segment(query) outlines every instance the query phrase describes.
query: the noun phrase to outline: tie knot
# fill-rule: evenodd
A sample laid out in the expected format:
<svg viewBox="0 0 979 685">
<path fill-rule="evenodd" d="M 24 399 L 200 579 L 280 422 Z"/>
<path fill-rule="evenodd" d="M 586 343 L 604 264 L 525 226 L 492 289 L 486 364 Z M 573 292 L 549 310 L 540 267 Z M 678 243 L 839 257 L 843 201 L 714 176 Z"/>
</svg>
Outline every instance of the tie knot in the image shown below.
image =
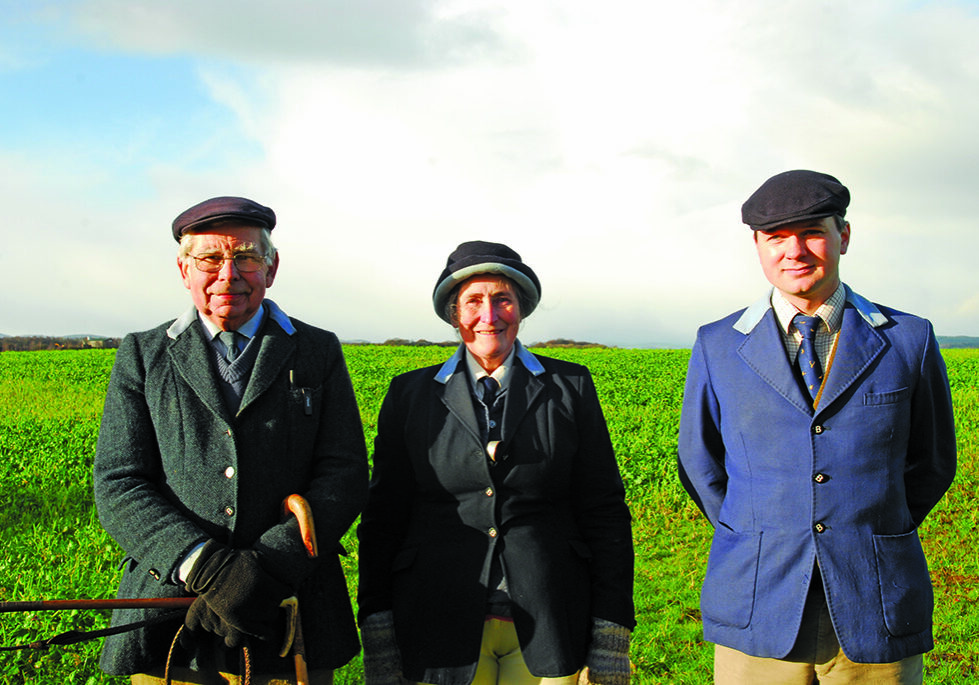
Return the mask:
<svg viewBox="0 0 979 685">
<path fill-rule="evenodd" d="M 238 355 L 237 338 L 238 334 L 234 331 L 221 331 L 218 335 L 218 337 L 226 347 L 226 359 L 230 362 L 234 361 Z"/>
<path fill-rule="evenodd" d="M 483 387 L 483 401 L 487 404 L 492 404 L 500 387 L 499 382 L 491 376 L 486 375 L 480 378 L 477 382 Z"/>
<path fill-rule="evenodd" d="M 814 339 L 820 321 L 819 317 L 813 316 L 807 316 L 802 314 L 798 314 L 793 318 L 793 322 L 797 329 L 804 338 L 810 340 Z"/>
</svg>

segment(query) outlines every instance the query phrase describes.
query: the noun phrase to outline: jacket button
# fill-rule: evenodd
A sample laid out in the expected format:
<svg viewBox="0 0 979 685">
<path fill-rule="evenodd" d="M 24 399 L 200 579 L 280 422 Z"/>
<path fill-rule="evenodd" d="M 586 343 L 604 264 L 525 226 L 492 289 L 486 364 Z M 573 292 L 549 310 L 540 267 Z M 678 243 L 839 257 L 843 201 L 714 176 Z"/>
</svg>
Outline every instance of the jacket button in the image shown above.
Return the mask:
<svg viewBox="0 0 979 685">
<path fill-rule="evenodd" d="M 828 476 L 823 473 L 816 473 L 813 478 L 816 483 L 822 484 L 828 480 Z"/>
<path fill-rule="evenodd" d="M 232 436 L 232 431 L 229 427 L 229 429 L 227 429 L 226 433 L 229 437 Z"/>
<path fill-rule="evenodd" d="M 149 568 L 148 572 L 154 579 L 159 580 L 161 576 L 158 570 L 154 568 Z"/>
<path fill-rule="evenodd" d="M 814 525 L 814 529 L 816 533 L 823 533 L 827 529 L 825 525 L 823 523 L 819 522 Z"/>
<path fill-rule="evenodd" d="M 230 466 L 226 468 L 224 472 L 224 476 L 229 479 L 233 478 L 235 474 L 235 468 Z"/>
<path fill-rule="evenodd" d="M 488 534 L 491 538 L 495 538 L 498 534 L 496 529 L 495 528 L 491 528 L 488 530 Z"/>
<path fill-rule="evenodd" d="M 817 425 L 813 428 L 813 432 L 818 435 L 822 433 L 824 431 L 824 427 L 821 425 Z"/>
<path fill-rule="evenodd" d="M 230 517 L 234 515 L 235 511 L 233 507 L 231 506 L 226 506 L 224 509 L 224 513 L 228 516 Z"/>
<path fill-rule="evenodd" d="M 493 488 L 491 487 L 487 487 L 484 492 L 484 494 L 488 497 L 492 497 L 494 493 Z"/>
</svg>

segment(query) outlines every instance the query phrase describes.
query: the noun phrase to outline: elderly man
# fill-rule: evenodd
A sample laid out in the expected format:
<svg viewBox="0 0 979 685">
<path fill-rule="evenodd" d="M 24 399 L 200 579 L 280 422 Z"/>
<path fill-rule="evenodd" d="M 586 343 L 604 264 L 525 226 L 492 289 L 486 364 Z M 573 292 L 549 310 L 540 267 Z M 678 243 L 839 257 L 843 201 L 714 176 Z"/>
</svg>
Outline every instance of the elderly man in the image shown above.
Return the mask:
<svg viewBox="0 0 979 685">
<path fill-rule="evenodd" d="M 171 229 L 179 245 L 177 266 L 194 305 L 177 319 L 152 330 L 127 336 L 120 346 L 108 389 L 94 466 L 95 499 L 103 526 L 126 552 L 118 597 L 133 598 L 197 596 L 187 614 L 107 638 L 101 660 L 102 669 L 111 674 L 133 674 L 133 683 L 160 683 L 181 620 L 185 624 L 172 657 L 174 682 L 203 683 L 238 682 L 239 674 L 251 669 L 253 683 L 274 682 L 291 674 L 292 662 L 277 655 L 285 621 L 278 604 L 289 595 L 298 597 L 312 683 L 332 683 L 332 671 L 357 653 L 358 642 L 344 577 L 338 560 L 339 540 L 365 505 L 367 486 L 367 460 L 361 420 L 337 336 L 289 317 L 264 294 L 274 281 L 280 259 L 269 238 L 276 220 L 273 210 L 241 197 L 217 197 L 193 206 L 175 218 Z M 309 501 L 321 555 L 308 559 L 295 518 L 283 516 L 283 500 L 295 492 Z M 116 610 L 112 625 L 130 624 L 156 618 L 161 609 Z M 243 670 L 238 646 L 247 646 L 251 665 Z"/>
<path fill-rule="evenodd" d="M 929 321 L 867 301 L 840 281 L 839 262 L 849 245 L 852 229 L 844 218 L 850 192 L 835 177 L 811 171 L 788 171 L 766 181 L 742 206 L 743 221 L 751 227 L 763 272 L 774 288 L 756 304 L 700 329 L 691 356 L 680 425 L 679 462 L 681 481 L 715 528 L 701 599 L 705 639 L 714 642 L 716 683 L 921 683 L 923 654 L 932 648 L 933 592 L 917 529 L 951 484 L 956 466 L 954 423 L 945 367 Z"/>
</svg>

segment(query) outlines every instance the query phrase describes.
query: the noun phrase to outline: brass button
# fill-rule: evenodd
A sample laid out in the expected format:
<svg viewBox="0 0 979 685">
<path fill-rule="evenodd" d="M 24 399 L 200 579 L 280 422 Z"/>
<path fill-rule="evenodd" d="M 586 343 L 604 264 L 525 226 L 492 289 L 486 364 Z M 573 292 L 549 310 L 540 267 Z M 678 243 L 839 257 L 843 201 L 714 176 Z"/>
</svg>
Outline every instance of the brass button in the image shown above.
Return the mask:
<svg viewBox="0 0 979 685">
<path fill-rule="evenodd" d="M 491 528 L 488 530 L 488 534 L 491 538 L 495 538 L 498 534 L 496 529 L 495 528 Z"/>
<path fill-rule="evenodd" d="M 230 466 L 226 468 L 224 472 L 224 476 L 229 479 L 233 478 L 235 474 L 235 470 L 234 467 Z"/>
<path fill-rule="evenodd" d="M 492 487 L 487 487 L 484 492 L 484 494 L 488 497 L 492 497 L 494 493 Z"/>
<path fill-rule="evenodd" d="M 821 533 L 825 532 L 827 528 L 826 527 L 823 523 L 820 522 L 815 524 L 814 529 L 816 533 Z"/>
<path fill-rule="evenodd" d="M 813 478 L 816 483 L 822 484 L 828 480 L 828 475 L 821 473 L 816 473 Z"/>
<path fill-rule="evenodd" d="M 235 511 L 233 507 L 231 506 L 226 506 L 224 509 L 224 513 L 228 516 L 230 517 L 234 515 Z"/>
<path fill-rule="evenodd" d="M 822 433 L 824 431 L 824 427 L 821 425 L 816 425 L 813 429 L 814 433 L 818 435 Z"/>
</svg>

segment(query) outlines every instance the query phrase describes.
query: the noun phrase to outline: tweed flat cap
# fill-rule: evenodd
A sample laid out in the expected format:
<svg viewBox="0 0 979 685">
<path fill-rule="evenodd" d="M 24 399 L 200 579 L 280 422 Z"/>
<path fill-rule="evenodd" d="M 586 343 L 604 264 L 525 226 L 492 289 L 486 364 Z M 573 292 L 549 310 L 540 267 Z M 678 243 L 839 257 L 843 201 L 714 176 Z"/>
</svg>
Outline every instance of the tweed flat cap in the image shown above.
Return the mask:
<svg viewBox="0 0 979 685">
<path fill-rule="evenodd" d="M 460 283 L 473 276 L 480 274 L 497 274 L 507 277 L 517 285 L 525 295 L 526 309 L 520 311 L 521 317 L 529 316 L 540 301 L 541 289 L 539 279 L 530 267 L 524 264 L 519 254 L 504 244 L 480 241 L 469 241 L 461 244 L 449 255 L 445 268 L 440 275 L 433 293 L 433 302 L 435 310 L 439 317 L 451 324 L 446 312 L 446 306 L 453 289 Z"/>
<path fill-rule="evenodd" d="M 793 170 L 778 174 L 765 181 L 748 199 L 742 206 L 742 221 L 754 230 L 769 230 L 784 224 L 836 215 L 844 216 L 850 200 L 850 192 L 835 177 L 818 172 L 805 170 Z"/>
<path fill-rule="evenodd" d="M 176 217 L 172 224 L 173 237 L 179 242 L 183 234 L 189 231 L 198 230 L 206 224 L 218 221 L 231 220 L 259 226 L 271 230 L 276 225 L 276 217 L 273 210 L 246 198 L 226 196 L 206 200 L 189 208 Z"/>
</svg>

